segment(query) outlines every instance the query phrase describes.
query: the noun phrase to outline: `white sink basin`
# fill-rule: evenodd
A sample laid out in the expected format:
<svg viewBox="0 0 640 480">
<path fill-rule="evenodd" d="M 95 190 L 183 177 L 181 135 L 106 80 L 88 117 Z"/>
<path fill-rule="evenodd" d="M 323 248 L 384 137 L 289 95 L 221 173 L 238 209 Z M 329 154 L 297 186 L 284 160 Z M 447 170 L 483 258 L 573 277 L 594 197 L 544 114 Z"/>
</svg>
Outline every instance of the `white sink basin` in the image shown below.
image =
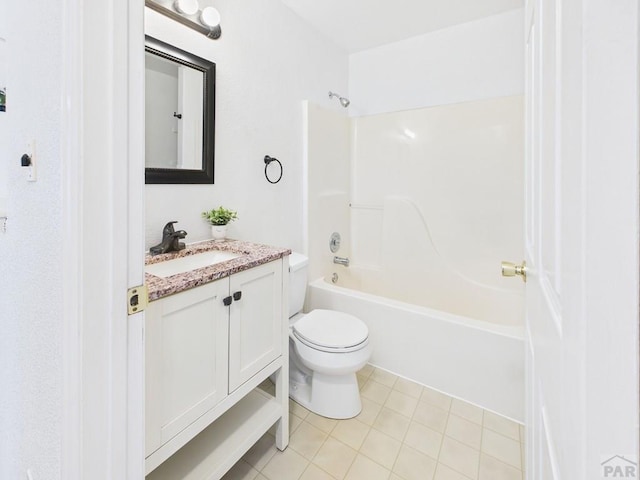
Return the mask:
<svg viewBox="0 0 640 480">
<path fill-rule="evenodd" d="M 224 262 L 241 256 L 241 254 L 230 252 L 214 250 L 178 258 L 145 266 L 145 272 L 161 278 L 165 278 L 174 275 L 184 273 L 201 268 Z"/>
</svg>

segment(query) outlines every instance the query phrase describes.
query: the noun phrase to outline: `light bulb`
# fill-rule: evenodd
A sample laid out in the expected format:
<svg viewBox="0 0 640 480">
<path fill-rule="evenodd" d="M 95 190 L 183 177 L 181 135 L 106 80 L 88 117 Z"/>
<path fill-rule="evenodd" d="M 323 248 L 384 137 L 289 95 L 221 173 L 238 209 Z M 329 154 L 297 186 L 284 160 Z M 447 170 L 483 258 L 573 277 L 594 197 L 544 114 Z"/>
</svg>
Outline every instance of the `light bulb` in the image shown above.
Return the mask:
<svg viewBox="0 0 640 480">
<path fill-rule="evenodd" d="M 220 14 L 216 8 L 212 7 L 207 7 L 202 10 L 200 17 L 202 24 L 208 27 L 212 28 L 217 26 L 220 24 L 221 18 Z"/>
<path fill-rule="evenodd" d="M 198 12 L 199 8 L 198 0 L 176 0 L 174 3 L 174 8 L 180 13 L 186 15 L 193 15 Z"/>
</svg>

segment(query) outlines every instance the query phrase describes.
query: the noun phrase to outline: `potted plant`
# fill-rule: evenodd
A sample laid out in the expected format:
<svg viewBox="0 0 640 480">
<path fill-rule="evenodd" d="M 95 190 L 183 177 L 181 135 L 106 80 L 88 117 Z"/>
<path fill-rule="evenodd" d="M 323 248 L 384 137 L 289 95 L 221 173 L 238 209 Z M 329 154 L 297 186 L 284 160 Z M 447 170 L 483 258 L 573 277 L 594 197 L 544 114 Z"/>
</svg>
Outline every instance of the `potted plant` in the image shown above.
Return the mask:
<svg viewBox="0 0 640 480">
<path fill-rule="evenodd" d="M 202 212 L 202 217 L 211 225 L 212 235 L 215 241 L 223 241 L 226 237 L 228 223 L 237 219 L 237 212 L 225 208 L 221 206 L 219 208 L 208 211 Z"/>
</svg>

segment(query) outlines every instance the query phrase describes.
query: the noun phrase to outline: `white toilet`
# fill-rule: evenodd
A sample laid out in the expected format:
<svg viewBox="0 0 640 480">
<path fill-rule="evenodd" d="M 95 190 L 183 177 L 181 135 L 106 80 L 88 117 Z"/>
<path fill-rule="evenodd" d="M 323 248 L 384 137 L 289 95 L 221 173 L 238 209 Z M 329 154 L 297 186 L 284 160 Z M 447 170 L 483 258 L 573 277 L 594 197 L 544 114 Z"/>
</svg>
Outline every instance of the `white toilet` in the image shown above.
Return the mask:
<svg viewBox="0 0 640 480">
<path fill-rule="evenodd" d="M 339 419 L 351 418 L 359 414 L 362 408 L 356 374 L 369 360 L 371 353 L 367 326 L 359 319 L 351 315 L 335 311 L 318 309 L 305 314 L 302 313 L 307 284 L 307 273 L 308 259 L 303 255 L 293 252 L 289 258 L 290 272 L 289 320 L 290 324 L 289 342 L 290 366 L 290 398 L 315 413 L 325 417 Z"/>
</svg>

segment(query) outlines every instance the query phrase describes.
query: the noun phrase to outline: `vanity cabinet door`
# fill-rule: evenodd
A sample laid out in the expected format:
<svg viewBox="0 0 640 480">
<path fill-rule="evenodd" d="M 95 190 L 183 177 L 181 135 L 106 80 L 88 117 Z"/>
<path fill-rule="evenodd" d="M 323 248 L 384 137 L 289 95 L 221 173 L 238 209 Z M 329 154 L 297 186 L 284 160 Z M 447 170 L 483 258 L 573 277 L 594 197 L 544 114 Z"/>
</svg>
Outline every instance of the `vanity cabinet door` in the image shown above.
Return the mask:
<svg viewBox="0 0 640 480">
<path fill-rule="evenodd" d="M 227 396 L 228 370 L 228 332 L 229 309 L 222 304 L 229 291 L 229 279 L 221 280 L 173 295 L 151 303 L 146 312 L 145 348 L 146 352 L 146 457 L 156 450 Z"/>
<path fill-rule="evenodd" d="M 282 338 L 284 317 L 282 307 L 282 260 L 278 260 L 230 276 L 230 292 L 234 299 L 230 309 L 229 331 L 230 335 L 229 368 L 229 394 L 271 362 L 282 354 Z"/>
</svg>

